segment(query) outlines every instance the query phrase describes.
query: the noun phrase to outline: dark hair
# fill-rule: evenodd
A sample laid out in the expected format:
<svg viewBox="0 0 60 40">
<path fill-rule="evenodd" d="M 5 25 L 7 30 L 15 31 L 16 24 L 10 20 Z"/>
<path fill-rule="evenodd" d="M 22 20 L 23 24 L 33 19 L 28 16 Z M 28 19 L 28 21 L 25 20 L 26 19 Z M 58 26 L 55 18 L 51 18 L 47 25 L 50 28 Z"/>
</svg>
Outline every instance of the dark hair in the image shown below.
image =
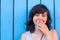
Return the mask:
<svg viewBox="0 0 60 40">
<path fill-rule="evenodd" d="M 36 13 L 40 14 L 39 13 L 43 14 L 41 13 L 47 12 L 47 18 L 48 16 L 46 24 L 49 30 L 51 29 L 51 20 L 50 13 L 48 9 L 45 5 L 41 4 L 38 4 L 32 8 L 30 12 L 29 18 L 26 24 L 27 28 L 26 26 L 26 31 L 31 31 L 29 32 L 33 33 L 35 29 L 33 21 L 33 17 Z"/>
</svg>

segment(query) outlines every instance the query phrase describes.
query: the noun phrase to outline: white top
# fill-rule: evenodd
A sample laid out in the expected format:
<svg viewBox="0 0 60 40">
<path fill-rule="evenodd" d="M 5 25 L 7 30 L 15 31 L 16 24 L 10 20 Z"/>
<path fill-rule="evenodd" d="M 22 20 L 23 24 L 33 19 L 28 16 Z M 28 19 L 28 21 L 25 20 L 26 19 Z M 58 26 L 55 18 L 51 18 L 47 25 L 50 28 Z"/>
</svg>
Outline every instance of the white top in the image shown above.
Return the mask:
<svg viewBox="0 0 60 40">
<path fill-rule="evenodd" d="M 27 31 L 26 34 L 26 40 L 32 40 L 31 34 L 30 31 Z M 44 35 L 42 39 L 43 40 L 47 40 L 47 37 Z M 50 32 L 52 35 L 51 29 Z"/>
</svg>

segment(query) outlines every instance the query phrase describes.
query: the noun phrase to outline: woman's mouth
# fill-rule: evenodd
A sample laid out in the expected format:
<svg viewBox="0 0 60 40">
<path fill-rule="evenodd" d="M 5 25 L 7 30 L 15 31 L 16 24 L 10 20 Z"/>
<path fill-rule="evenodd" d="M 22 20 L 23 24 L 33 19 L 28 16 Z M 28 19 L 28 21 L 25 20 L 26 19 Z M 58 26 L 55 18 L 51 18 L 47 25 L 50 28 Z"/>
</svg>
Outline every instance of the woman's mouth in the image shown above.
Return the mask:
<svg viewBox="0 0 60 40">
<path fill-rule="evenodd" d="M 43 22 L 44 23 L 46 21 L 42 20 L 37 20 L 37 22 Z"/>
</svg>

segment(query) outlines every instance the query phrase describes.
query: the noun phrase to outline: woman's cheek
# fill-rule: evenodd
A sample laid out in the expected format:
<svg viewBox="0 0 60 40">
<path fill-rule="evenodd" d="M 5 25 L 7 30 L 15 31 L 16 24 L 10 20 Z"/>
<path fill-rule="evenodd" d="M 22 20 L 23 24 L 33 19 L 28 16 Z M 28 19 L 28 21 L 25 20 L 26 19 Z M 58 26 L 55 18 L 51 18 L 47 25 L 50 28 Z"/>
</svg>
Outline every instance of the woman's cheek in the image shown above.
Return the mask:
<svg viewBox="0 0 60 40">
<path fill-rule="evenodd" d="M 33 23 L 36 24 L 36 20 L 33 20 Z"/>
</svg>

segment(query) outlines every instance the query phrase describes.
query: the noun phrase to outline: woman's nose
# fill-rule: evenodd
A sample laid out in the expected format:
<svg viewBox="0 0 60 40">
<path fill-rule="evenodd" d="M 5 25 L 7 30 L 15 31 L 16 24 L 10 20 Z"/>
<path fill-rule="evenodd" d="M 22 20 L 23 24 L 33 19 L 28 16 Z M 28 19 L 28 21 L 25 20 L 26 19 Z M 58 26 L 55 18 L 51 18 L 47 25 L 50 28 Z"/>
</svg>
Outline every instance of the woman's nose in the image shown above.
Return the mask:
<svg viewBox="0 0 60 40">
<path fill-rule="evenodd" d="M 41 14 L 38 18 L 38 19 L 42 19 L 42 18 Z"/>
</svg>

